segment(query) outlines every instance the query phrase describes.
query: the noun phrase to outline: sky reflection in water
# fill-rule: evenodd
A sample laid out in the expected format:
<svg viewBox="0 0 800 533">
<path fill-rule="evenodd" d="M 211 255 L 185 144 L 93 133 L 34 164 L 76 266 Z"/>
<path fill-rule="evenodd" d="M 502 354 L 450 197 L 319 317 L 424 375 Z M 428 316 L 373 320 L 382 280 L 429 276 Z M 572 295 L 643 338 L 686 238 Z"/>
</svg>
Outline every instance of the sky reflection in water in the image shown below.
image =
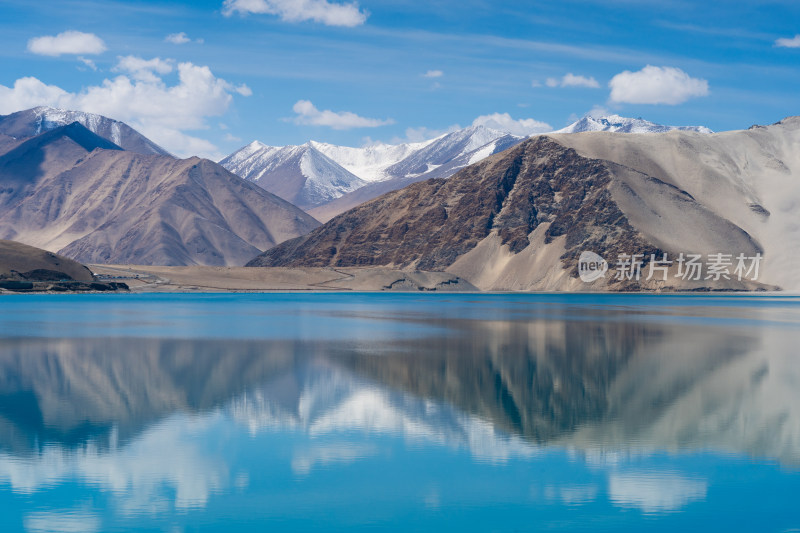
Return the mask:
<svg viewBox="0 0 800 533">
<path fill-rule="evenodd" d="M 800 372 L 796 354 L 800 333 L 800 300 L 794 297 L 590 295 L 399 295 L 272 294 L 252 295 L 25 296 L 0 299 L 0 498 L 2 531 L 217 530 L 339 530 L 367 527 L 392 530 L 500 530 L 740 530 L 785 531 L 800 527 L 795 501 L 800 488 Z"/>
</svg>

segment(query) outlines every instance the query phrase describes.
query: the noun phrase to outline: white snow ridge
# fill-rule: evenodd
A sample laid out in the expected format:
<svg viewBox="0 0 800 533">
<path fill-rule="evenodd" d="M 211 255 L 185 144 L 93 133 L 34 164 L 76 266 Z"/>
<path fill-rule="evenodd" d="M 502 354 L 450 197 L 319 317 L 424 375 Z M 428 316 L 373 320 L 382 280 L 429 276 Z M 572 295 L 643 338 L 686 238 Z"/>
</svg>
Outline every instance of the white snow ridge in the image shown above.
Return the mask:
<svg viewBox="0 0 800 533">
<path fill-rule="evenodd" d="M 323 221 L 347 209 L 388 191 L 403 187 L 411 182 L 434 178 L 447 178 L 459 170 L 522 142 L 526 138 L 501 130 L 478 125 L 451 132 L 423 142 L 395 144 L 376 143 L 360 147 L 350 147 L 312 141 L 300 146 L 274 147 L 255 141 L 223 159 L 220 164 L 234 173 L 307 210 L 322 208 L 326 212 L 314 211 L 314 215 Z M 603 117 L 585 117 L 564 129 L 558 133 L 575 133 L 589 131 L 609 131 L 625 133 L 658 133 L 679 129 L 711 134 L 710 129 L 700 126 L 677 127 L 660 125 L 639 118 L 634 119 L 610 115 Z M 368 185 L 355 196 L 351 194 Z"/>
</svg>

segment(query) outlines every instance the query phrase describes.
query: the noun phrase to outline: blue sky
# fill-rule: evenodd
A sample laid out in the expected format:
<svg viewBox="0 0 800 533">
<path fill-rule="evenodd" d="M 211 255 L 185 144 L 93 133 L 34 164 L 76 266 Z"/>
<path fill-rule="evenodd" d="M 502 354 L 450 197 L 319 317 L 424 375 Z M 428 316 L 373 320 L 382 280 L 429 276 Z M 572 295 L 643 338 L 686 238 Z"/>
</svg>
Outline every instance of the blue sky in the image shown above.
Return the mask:
<svg viewBox="0 0 800 533">
<path fill-rule="evenodd" d="M 39 104 L 78 108 L 122 119 L 179 155 L 198 154 L 219 157 L 254 139 L 277 145 L 302 143 L 310 139 L 355 146 L 372 141 L 418 140 L 455 127 L 494 119 L 520 132 L 559 128 L 589 112 L 637 116 L 672 125 L 704 125 L 719 131 L 775 122 L 785 116 L 800 114 L 800 24 L 800 4 L 794 0 L 764 2 L 663 0 L 659 3 L 630 0 L 568 0 L 536 2 L 361 0 L 356 3 L 333 0 L 206 0 L 189 2 L 66 0 L 56 1 L 2 0 L 0 10 L 0 115 Z"/>
</svg>

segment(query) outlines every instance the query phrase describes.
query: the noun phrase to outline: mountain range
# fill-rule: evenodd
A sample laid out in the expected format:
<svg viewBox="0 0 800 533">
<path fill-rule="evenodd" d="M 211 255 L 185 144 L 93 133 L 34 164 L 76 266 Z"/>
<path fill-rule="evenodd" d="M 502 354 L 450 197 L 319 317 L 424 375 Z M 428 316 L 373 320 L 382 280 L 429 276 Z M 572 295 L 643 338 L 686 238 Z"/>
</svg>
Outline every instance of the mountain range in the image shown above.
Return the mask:
<svg viewBox="0 0 800 533">
<path fill-rule="evenodd" d="M 345 147 L 311 141 L 301 146 L 271 147 L 255 141 L 220 161 L 225 168 L 306 210 L 319 220 L 325 221 L 364 202 L 383 194 L 429 178 L 447 178 L 462 168 L 509 148 L 523 141 L 525 137 L 478 125 L 447 133 L 425 142 L 397 144 L 373 144 L 361 148 Z M 559 132 L 575 133 L 589 131 L 608 131 L 650 133 L 660 133 L 676 129 L 710 133 L 709 128 L 692 126 L 684 127 L 664 126 L 641 119 L 631 119 L 613 115 L 598 118 L 584 117 Z"/>
<path fill-rule="evenodd" d="M 273 248 L 251 262 L 250 266 L 385 266 L 449 271 L 485 290 L 583 290 L 591 287 L 627 290 L 666 288 L 679 289 L 754 289 L 778 286 L 785 289 L 800 288 L 800 244 L 793 206 L 800 205 L 800 192 L 791 177 L 800 171 L 800 117 L 792 117 L 767 127 L 713 134 L 677 130 L 657 135 L 606 132 L 540 135 L 459 171 L 447 180 L 427 180 L 381 196 L 338 216 L 308 234 Z M 588 286 L 578 278 L 578 260 L 583 251 L 594 251 L 614 266 L 620 254 L 678 258 L 680 253 L 708 254 L 721 253 L 765 258 L 757 282 L 752 279 L 689 279 L 677 276 L 677 263 L 672 262 L 666 280 L 604 276 Z"/>
<path fill-rule="evenodd" d="M 240 265 L 258 253 L 286 239 L 297 236 L 316 227 L 319 223 L 295 206 L 236 176 L 215 163 L 195 157 L 183 160 L 157 153 L 145 154 L 124 149 L 110 140 L 97 135 L 77 121 L 52 128 L 53 123 L 41 119 L 51 115 L 36 109 L 3 117 L 4 134 L 0 139 L 0 238 L 14 240 L 53 251 L 84 263 L 120 263 L 174 265 Z M 120 140 L 155 151 L 154 145 L 133 130 L 115 126 L 112 120 L 86 115 L 86 119 L 100 131 L 121 134 Z"/>
<path fill-rule="evenodd" d="M 380 194 L 401 188 L 411 183 L 437 177 L 448 177 L 459 169 L 520 142 L 524 138 L 481 126 L 475 126 L 449 133 L 425 142 L 394 145 L 379 144 L 360 148 L 344 147 L 311 141 L 302 146 L 270 147 L 256 141 L 221 160 L 220 164 L 232 172 L 301 207 L 320 220 L 326 220 Z"/>
<path fill-rule="evenodd" d="M 563 128 L 552 133 L 577 133 L 603 131 L 622 133 L 663 133 L 676 130 L 683 131 L 693 131 L 701 133 L 714 133 L 709 128 L 702 126 L 667 126 L 655 123 L 639 118 L 628 118 L 614 114 L 610 115 L 595 117 L 588 115 L 564 128 Z"/>
<path fill-rule="evenodd" d="M 791 289 L 800 287 L 800 241 L 793 206 L 800 205 L 800 194 L 792 178 L 800 169 L 800 118 L 791 117 L 770 126 L 718 133 L 699 127 L 665 127 L 639 119 L 585 117 L 564 131 L 525 139 L 479 125 L 455 131 L 425 142 L 350 148 L 310 141 L 299 147 L 271 147 L 255 142 L 222 161 L 250 178 L 242 178 L 211 161 L 194 158 L 182 160 L 158 152 L 157 146 L 119 122 L 93 115 L 38 108 L 0 117 L 0 239 L 11 239 L 59 253 L 84 263 L 117 263 L 161 265 L 217 265 L 351 267 L 365 266 L 450 272 L 485 290 Z M 663 280 L 613 276 L 616 257 L 641 253 L 643 272 L 665 253 L 674 259 L 682 253 L 724 253 L 765 259 L 753 278 L 680 277 L 680 265 L 672 263 Z M 578 277 L 577 260 L 588 250 L 607 260 L 610 272 L 588 285 Z M 312 216 L 258 184 L 268 185 L 329 222 L 321 226 Z M 78 121 L 57 125 L 76 116 L 104 135 L 98 135 Z"/>
</svg>

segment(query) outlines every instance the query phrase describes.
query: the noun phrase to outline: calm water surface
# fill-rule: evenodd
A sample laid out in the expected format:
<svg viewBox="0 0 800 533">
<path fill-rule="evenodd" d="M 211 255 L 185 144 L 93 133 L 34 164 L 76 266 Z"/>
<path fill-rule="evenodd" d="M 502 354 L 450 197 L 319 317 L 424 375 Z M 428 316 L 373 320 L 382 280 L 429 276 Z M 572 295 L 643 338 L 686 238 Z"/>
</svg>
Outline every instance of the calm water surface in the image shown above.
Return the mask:
<svg viewBox="0 0 800 533">
<path fill-rule="evenodd" d="M 266 294 L 256 295 L 36 295 L 0 296 L 0 531 L 353 531 L 800 531 L 800 298 L 789 296 Z"/>
</svg>

